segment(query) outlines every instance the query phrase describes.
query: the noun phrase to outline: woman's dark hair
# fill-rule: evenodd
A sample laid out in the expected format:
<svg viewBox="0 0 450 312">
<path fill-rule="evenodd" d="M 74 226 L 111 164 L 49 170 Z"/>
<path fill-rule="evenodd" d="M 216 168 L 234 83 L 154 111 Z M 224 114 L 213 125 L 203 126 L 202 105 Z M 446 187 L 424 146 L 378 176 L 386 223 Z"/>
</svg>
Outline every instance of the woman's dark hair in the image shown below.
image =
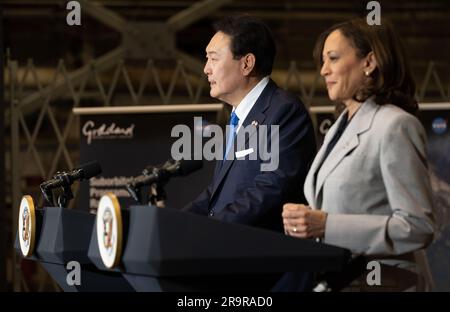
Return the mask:
<svg viewBox="0 0 450 312">
<path fill-rule="evenodd" d="M 389 103 L 400 107 L 409 113 L 416 114 L 418 107 L 417 101 L 415 99 L 415 84 L 404 47 L 399 37 L 388 22 L 384 20 L 382 25 L 368 25 L 365 18 L 358 18 L 346 22 L 334 25 L 321 34 L 316 43 L 313 54 L 315 60 L 320 69 L 323 62 L 322 56 L 325 40 L 333 31 L 338 30 L 345 37 L 349 40 L 351 45 L 356 49 L 357 56 L 361 58 L 365 57 L 369 53 L 373 50 L 377 63 L 377 67 L 370 75 L 366 83 L 362 85 L 353 98 L 361 103 L 373 95 L 375 97 L 374 101 L 381 105 Z"/>
<path fill-rule="evenodd" d="M 268 27 L 260 20 L 245 14 L 236 15 L 228 16 L 214 23 L 214 30 L 217 32 L 222 32 L 231 37 L 231 44 L 230 48 L 235 60 L 251 52 L 255 57 L 256 61 L 254 70 L 257 75 L 266 76 L 271 74 L 276 52 L 276 46 L 272 35 Z"/>
</svg>

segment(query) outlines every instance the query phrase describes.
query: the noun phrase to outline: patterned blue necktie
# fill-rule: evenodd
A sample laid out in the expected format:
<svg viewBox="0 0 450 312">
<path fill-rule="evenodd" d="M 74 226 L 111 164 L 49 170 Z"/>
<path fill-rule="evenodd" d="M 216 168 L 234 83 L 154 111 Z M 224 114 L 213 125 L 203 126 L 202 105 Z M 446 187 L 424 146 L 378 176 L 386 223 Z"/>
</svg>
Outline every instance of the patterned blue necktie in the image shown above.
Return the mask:
<svg viewBox="0 0 450 312">
<path fill-rule="evenodd" d="M 236 137 L 236 132 L 239 121 L 239 119 L 235 112 L 233 111 L 231 115 L 230 122 L 230 129 L 228 137 L 227 142 L 226 150 L 224 156 L 224 160 L 226 160 L 226 157 L 228 154 L 234 141 L 235 135 Z"/>
</svg>

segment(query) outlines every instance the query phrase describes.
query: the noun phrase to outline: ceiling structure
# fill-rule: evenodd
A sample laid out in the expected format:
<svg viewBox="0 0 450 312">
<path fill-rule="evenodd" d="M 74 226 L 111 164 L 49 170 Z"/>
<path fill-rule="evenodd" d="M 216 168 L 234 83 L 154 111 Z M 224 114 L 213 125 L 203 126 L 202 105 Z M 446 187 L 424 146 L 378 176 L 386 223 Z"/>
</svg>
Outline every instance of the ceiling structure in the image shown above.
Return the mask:
<svg viewBox="0 0 450 312">
<path fill-rule="evenodd" d="M 175 44 L 177 48 L 201 62 L 204 58 L 204 50 L 213 31 L 211 24 L 223 15 L 239 12 L 249 13 L 263 19 L 271 28 L 277 41 L 278 51 L 275 68 L 287 70 L 291 61 L 295 61 L 301 70 L 312 71 L 316 70 L 312 58 L 312 50 L 316 39 L 321 32 L 333 24 L 358 16 L 365 16 L 369 11 L 365 8 L 368 1 L 356 0 L 289 0 L 240 0 L 227 2 L 222 7 L 178 30 L 175 36 Z M 32 57 L 36 66 L 56 66 L 58 60 L 63 58 L 69 70 L 74 70 L 120 45 L 121 41 L 120 33 L 89 15 L 82 14 L 82 26 L 69 26 L 65 23 L 67 11 L 65 7 L 66 1 L 50 0 L 4 0 L 5 46 L 10 58 L 23 62 Z M 425 73 L 430 61 L 434 62 L 442 80 L 446 82 L 450 81 L 450 0 L 392 0 L 380 1 L 382 18 L 389 18 L 403 38 L 413 62 L 416 79 L 420 82 Z M 99 0 L 88 2 L 100 5 L 127 21 L 135 23 L 165 23 L 180 12 L 196 5 L 202 1 L 182 0 L 171 1 L 141 0 Z"/>
<path fill-rule="evenodd" d="M 310 61 L 312 45 L 320 32 L 334 23 L 358 16 L 367 14 L 366 1 L 356 0 L 300 0 L 296 1 L 270 0 L 240 0 L 231 2 L 197 22 L 178 34 L 177 40 L 179 46 L 194 54 L 203 56 L 203 50 L 211 33 L 211 23 L 225 14 L 237 12 L 246 12 L 260 17 L 270 25 L 276 37 L 280 52 L 279 61 L 294 59 L 302 59 L 306 62 Z M 88 17 L 82 16 L 83 25 L 79 27 L 69 27 L 64 23 L 67 12 L 64 1 L 38 0 L 3 0 L 6 35 L 6 46 L 10 48 L 13 55 L 19 58 L 32 56 L 45 62 L 59 57 L 68 50 L 75 49 L 78 43 L 93 45 L 96 52 L 100 53 L 114 45 L 118 39 L 118 34 Z M 410 50 L 413 58 L 424 61 L 429 59 L 438 60 L 450 55 L 450 2 L 446 0 L 391 0 L 381 2 L 382 18 L 389 18 L 403 37 Z M 130 21 L 163 21 L 198 2 L 190 0 L 163 1 L 149 0 L 97 0 L 92 2 L 100 4 Z M 33 49 L 33 55 L 29 55 L 31 45 Z"/>
</svg>

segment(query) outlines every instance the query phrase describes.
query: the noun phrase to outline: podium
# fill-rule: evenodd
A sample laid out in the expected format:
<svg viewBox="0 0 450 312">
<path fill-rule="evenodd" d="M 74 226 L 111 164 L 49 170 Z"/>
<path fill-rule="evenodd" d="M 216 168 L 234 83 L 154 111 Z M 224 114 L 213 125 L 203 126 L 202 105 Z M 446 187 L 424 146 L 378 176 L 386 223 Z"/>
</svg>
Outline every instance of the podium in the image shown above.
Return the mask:
<svg viewBox="0 0 450 312">
<path fill-rule="evenodd" d="M 36 246 L 34 254 L 26 259 L 40 262 L 45 269 L 64 291 L 72 292 L 79 291 L 132 291 L 133 289 L 120 274 L 112 272 L 99 271 L 88 258 L 87 254 L 92 228 L 95 223 L 95 216 L 84 211 L 70 210 L 66 208 L 48 207 L 36 210 L 37 221 Z M 73 261 L 79 262 L 80 272 L 80 285 L 78 285 L 68 282 L 68 275 L 72 271 L 71 267 L 67 268 L 67 264 Z M 18 235 L 16 235 L 15 246 L 16 252 L 21 254 L 21 249 L 19 243 Z"/>
<path fill-rule="evenodd" d="M 112 271 L 120 272 L 136 291 L 228 291 L 226 290 L 268 291 L 284 272 L 304 272 L 341 271 L 349 261 L 350 250 L 318 243 L 312 240 L 301 240 L 271 231 L 237 224 L 226 223 L 202 216 L 167 208 L 157 208 L 153 206 L 131 206 L 126 214 L 129 214 L 129 226 L 124 231 L 124 250 L 120 265 Z M 98 246 L 96 229 L 94 225 L 88 254 L 89 258 L 100 270 L 107 270 L 101 259 Z"/>
</svg>

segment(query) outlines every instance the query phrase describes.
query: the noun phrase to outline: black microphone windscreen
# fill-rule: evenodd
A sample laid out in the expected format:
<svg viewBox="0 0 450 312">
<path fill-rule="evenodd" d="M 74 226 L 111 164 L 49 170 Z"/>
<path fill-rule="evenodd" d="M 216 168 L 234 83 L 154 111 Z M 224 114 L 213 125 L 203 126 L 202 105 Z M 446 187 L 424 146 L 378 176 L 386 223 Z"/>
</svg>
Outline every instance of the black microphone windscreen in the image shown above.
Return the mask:
<svg viewBox="0 0 450 312">
<path fill-rule="evenodd" d="M 86 180 L 91 178 L 101 173 L 102 171 L 100 164 L 99 165 L 98 161 L 93 161 L 88 163 L 80 165 L 76 170 L 80 170 L 81 169 L 82 174 L 81 178 L 82 180 L 84 179 Z"/>
<path fill-rule="evenodd" d="M 184 176 L 196 171 L 202 168 L 203 166 L 203 160 L 181 160 L 180 168 L 179 170 L 179 174 L 180 176 Z"/>
</svg>

